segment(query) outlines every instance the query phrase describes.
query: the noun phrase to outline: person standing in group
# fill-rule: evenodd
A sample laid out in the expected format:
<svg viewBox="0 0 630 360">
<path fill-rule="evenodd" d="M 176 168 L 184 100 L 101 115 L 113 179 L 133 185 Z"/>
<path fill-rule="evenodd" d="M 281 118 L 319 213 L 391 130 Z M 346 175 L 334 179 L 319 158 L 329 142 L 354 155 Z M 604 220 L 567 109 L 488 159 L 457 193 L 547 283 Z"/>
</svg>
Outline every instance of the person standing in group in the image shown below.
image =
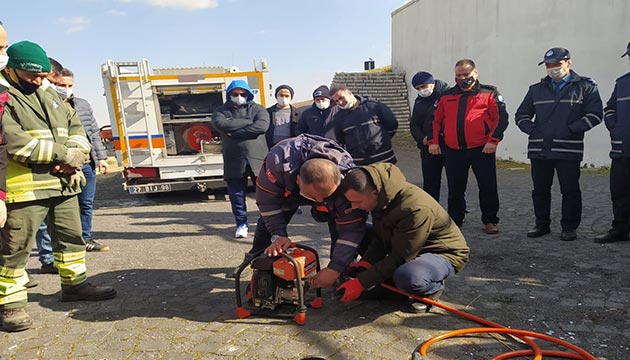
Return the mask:
<svg viewBox="0 0 630 360">
<path fill-rule="evenodd" d="M 581 221 L 582 203 L 579 181 L 580 175 L 580 163 L 583 158 L 584 142 L 584 133 L 602 122 L 602 103 L 596 83 L 591 78 L 580 76 L 571 69 L 572 62 L 569 50 L 557 47 L 548 50 L 539 65 L 545 64 L 547 75 L 540 81 L 530 86 L 515 115 L 515 121 L 520 130 L 529 136 L 527 153 L 531 163 L 531 174 L 533 185 L 532 196 L 536 225 L 526 233 L 528 237 L 536 238 L 551 232 L 550 227 L 551 188 L 556 171 L 562 195 L 561 241 L 571 241 L 577 238 L 577 229 Z"/>
<path fill-rule="evenodd" d="M 0 239 L 0 305 L 2 309 L 2 322 L 4 330 L 11 332 L 25 330 L 32 326 L 32 318 L 26 313 L 27 297 L 26 284 L 29 280 L 25 270 L 37 230 L 43 221 L 47 220 L 52 242 L 55 266 L 59 271 L 61 283 L 61 301 L 74 301 L 83 300 L 94 301 L 110 299 L 116 296 L 114 288 L 96 286 L 87 282 L 85 258 L 86 248 L 82 237 L 77 195 L 85 179 L 81 171 L 90 151 L 90 144 L 76 112 L 63 104 L 61 98 L 55 93 L 42 89 L 41 85 L 51 67 L 45 51 L 37 44 L 27 41 L 21 41 L 8 48 L 9 61 L 2 73 L 11 85 L 9 91 L 11 96 L 6 105 L 2 120 L 5 127 L 6 150 L 9 156 L 7 182 L 7 199 L 8 217 Z"/>
<path fill-rule="evenodd" d="M 412 136 L 416 142 L 421 154 L 423 185 L 423 189 L 439 203 L 442 173 L 445 164 L 443 155 L 432 155 L 428 149 L 428 140 L 429 134 L 432 134 L 433 115 L 437 102 L 445 91 L 449 89 L 448 84 L 443 81 L 435 79 L 432 74 L 421 70 L 412 77 L 412 86 L 418 91 L 418 95 L 415 100 L 410 121 L 410 129 Z M 440 135 L 439 143 L 443 146 L 443 136 Z"/>
<path fill-rule="evenodd" d="M 296 131 L 298 135 L 305 133 L 324 137 L 336 141 L 333 118 L 339 109 L 338 107 L 331 103 L 331 99 L 329 94 L 330 90 L 326 85 L 321 85 L 313 91 L 313 102 L 312 106 L 303 111 L 298 123 Z"/>
<path fill-rule="evenodd" d="M 109 166 L 107 162 L 107 153 L 101 141 L 100 132 L 98 124 L 94 117 L 92 108 L 88 102 L 84 99 L 74 96 L 73 90 L 74 82 L 74 75 L 72 71 L 64 67 L 56 79 L 55 88 L 62 99 L 76 111 L 82 123 L 90 141 L 92 148 L 90 154 L 90 161 L 82 166 L 82 170 L 87 182 L 82 188 L 82 192 L 78 195 L 81 218 L 82 236 L 86 244 L 86 250 L 89 252 L 104 252 L 109 251 L 109 246 L 100 244 L 93 239 L 92 234 L 92 229 L 93 207 L 96 190 L 96 168 L 101 174 L 105 174 L 109 171 Z"/>
<path fill-rule="evenodd" d="M 480 208 L 482 212 L 481 220 L 484 225 L 482 229 L 486 234 L 497 234 L 499 203 L 496 172 L 496 149 L 508 125 L 508 114 L 506 110 L 505 101 L 494 86 L 482 84 L 478 81 L 479 72 L 473 60 L 461 59 L 455 63 L 455 80 L 457 85 L 442 94 L 434 114 L 433 133 L 429 135 L 429 151 L 433 156 L 444 153 L 448 186 L 448 212 L 458 226 L 463 225 L 466 209 L 465 195 L 468 179 L 468 173 L 471 166 L 478 183 Z M 444 146 L 440 146 L 440 137 L 444 134 Z"/>
<path fill-rule="evenodd" d="M 604 234 L 595 237 L 594 242 L 599 243 L 608 243 L 620 241 L 629 241 L 630 223 L 630 99 L 630 71 L 616 80 L 615 87 L 604 111 L 604 122 L 610 133 L 611 143 L 611 149 L 610 188 L 613 212 L 613 219 L 611 228 Z M 628 56 L 630 61 L 630 41 L 622 57 Z"/>
<path fill-rule="evenodd" d="M 378 162 L 385 162 L 396 163 L 396 158 L 391 141 L 398 127 L 398 123 L 392 111 L 385 104 L 359 96 L 355 96 L 350 89 L 344 86 L 335 86 L 330 91 L 331 99 L 336 102 L 339 108 L 333 119 L 336 139 L 338 143 L 345 147 L 357 165 L 366 165 Z"/>
<path fill-rule="evenodd" d="M 296 129 L 299 117 L 297 110 L 294 106 L 290 104 L 294 96 L 294 90 L 288 85 L 279 85 L 275 91 L 275 95 L 277 103 L 267 109 L 270 119 L 269 127 L 265 135 L 267 146 L 270 149 L 277 143 L 283 140 L 297 135 Z"/>
<path fill-rule="evenodd" d="M 269 115 L 265 108 L 253 101 L 254 96 L 248 84 L 243 80 L 233 80 L 225 91 L 229 99 L 212 113 L 212 123 L 221 134 L 222 142 L 222 150 L 224 165 L 224 178 L 227 184 L 232 210 L 236 223 L 235 238 L 243 238 L 248 236 L 248 228 L 246 198 L 246 191 L 249 176 L 254 182 L 268 149 L 265 138 L 265 134 L 268 129 L 270 120 Z"/>
</svg>

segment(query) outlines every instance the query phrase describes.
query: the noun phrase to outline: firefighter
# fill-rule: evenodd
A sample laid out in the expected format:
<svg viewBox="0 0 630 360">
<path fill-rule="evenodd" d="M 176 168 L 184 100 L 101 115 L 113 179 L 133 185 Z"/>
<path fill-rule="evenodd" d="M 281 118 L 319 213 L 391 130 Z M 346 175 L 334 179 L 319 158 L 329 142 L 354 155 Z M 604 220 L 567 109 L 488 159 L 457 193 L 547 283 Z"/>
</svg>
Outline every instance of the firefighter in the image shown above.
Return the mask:
<svg viewBox="0 0 630 360">
<path fill-rule="evenodd" d="M 303 134 L 282 142 L 273 147 L 265 159 L 257 180 L 256 199 L 261 215 L 258 221 L 250 255 L 263 250 L 269 255 L 274 256 L 285 250 L 291 242 L 287 229 L 288 224 L 300 204 L 313 204 L 312 213 L 316 220 L 324 222 L 328 221 L 333 243 L 331 247 L 331 260 L 327 267 L 318 273 L 313 286 L 320 287 L 330 287 L 361 250 L 360 245 L 364 242 L 366 213 L 360 210 L 352 210 L 348 202 L 337 189 L 342 175 L 354 167 L 351 156 L 334 141 L 314 135 Z"/>
<path fill-rule="evenodd" d="M 25 270 L 28 261 L 30 250 L 34 247 L 35 235 L 41 223 L 46 219 L 52 240 L 55 267 L 59 269 L 62 290 L 61 301 L 102 300 L 113 298 L 117 293 L 113 288 L 97 286 L 87 283 L 85 259 L 86 248 L 82 238 L 77 196 L 84 179 L 81 168 L 88 158 L 90 145 L 76 112 L 63 104 L 62 100 L 56 93 L 40 88 L 51 66 L 44 50 L 34 42 L 21 41 L 8 48 L 9 61 L 2 73 L 10 85 L 10 100 L 6 103 L 2 121 L 5 128 L 6 147 L 9 157 L 7 183 L 7 201 L 8 215 L 7 222 L 1 233 L 0 246 L 0 304 L 4 331 L 10 332 L 28 329 L 33 321 L 24 309 L 27 304 L 26 284 L 29 280 Z"/>
<path fill-rule="evenodd" d="M 444 289 L 444 281 L 457 272 L 461 271 L 469 257 L 469 248 L 459 228 L 448 214 L 434 198 L 423 190 L 407 181 L 399 168 L 391 164 L 379 163 L 354 169 L 344 178 L 341 190 L 350 202 L 353 209 L 371 211 L 376 238 L 371 242 L 359 261 L 350 265 L 350 269 L 363 269 L 356 277 L 343 283 L 337 290 L 344 293 L 340 301 L 345 302 L 357 299 L 364 290 L 391 278 L 396 286 L 402 290 L 412 294 L 431 297 L 437 301 Z M 427 311 L 428 307 L 421 303 L 413 303 L 411 310 L 415 312 Z"/>
</svg>

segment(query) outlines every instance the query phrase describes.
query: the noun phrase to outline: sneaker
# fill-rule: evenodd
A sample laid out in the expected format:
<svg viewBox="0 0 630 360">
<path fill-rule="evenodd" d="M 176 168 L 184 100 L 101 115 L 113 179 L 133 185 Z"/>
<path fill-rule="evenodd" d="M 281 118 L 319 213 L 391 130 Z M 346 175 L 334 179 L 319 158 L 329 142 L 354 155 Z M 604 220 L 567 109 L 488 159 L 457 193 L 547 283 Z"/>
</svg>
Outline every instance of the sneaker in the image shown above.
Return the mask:
<svg viewBox="0 0 630 360">
<path fill-rule="evenodd" d="M 413 313 L 428 313 L 431 309 L 433 305 L 424 303 L 423 302 L 419 302 L 412 298 L 411 298 L 413 302 L 410 305 L 410 311 Z M 424 297 L 428 298 L 437 302 L 443 294 L 443 290 L 442 290 L 430 295 L 424 295 Z"/>
<path fill-rule="evenodd" d="M 84 283 L 64 288 L 61 293 L 61 302 L 82 301 L 80 300 L 89 301 L 97 301 L 110 299 L 116 297 L 116 291 L 112 287 L 102 286 L 97 286 L 87 282 Z"/>
<path fill-rule="evenodd" d="M 86 241 L 86 251 L 91 252 L 105 252 L 109 251 L 109 246 L 103 245 L 102 245 L 93 240 L 90 240 Z"/>
<path fill-rule="evenodd" d="M 41 265 L 40 274 L 58 274 L 58 270 L 54 265 L 53 263 L 45 263 Z"/>
<path fill-rule="evenodd" d="M 23 308 L 18 308 L 14 309 L 2 309 L 2 325 L 4 330 L 8 332 L 16 332 L 25 330 L 31 327 L 33 322 L 30 316 L 26 312 Z"/>
<path fill-rule="evenodd" d="M 240 225 L 238 226 L 237 226 L 234 237 L 237 238 L 244 238 L 248 236 L 248 225 Z"/>
</svg>

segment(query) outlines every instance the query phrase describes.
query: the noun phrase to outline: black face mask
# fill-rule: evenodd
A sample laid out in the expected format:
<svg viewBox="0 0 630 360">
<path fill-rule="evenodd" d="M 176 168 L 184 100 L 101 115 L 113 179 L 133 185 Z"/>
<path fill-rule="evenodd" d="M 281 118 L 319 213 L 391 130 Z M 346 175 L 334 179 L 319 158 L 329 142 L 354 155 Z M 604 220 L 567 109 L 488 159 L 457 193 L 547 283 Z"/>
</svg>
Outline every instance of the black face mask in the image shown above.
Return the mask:
<svg viewBox="0 0 630 360">
<path fill-rule="evenodd" d="M 18 81 L 23 93 L 29 95 L 35 92 L 39 87 L 39 86 L 28 82 L 18 76 Z"/>
<path fill-rule="evenodd" d="M 473 76 L 470 76 L 463 79 L 456 79 L 457 84 L 463 89 L 467 89 L 471 87 L 474 84 L 475 80 Z"/>
</svg>

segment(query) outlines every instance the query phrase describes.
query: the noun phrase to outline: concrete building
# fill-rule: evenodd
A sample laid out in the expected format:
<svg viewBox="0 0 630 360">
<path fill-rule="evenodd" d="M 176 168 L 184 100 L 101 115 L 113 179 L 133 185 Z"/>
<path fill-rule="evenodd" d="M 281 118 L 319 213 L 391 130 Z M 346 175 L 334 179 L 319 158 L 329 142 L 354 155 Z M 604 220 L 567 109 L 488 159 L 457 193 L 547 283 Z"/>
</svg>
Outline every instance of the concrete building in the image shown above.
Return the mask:
<svg viewBox="0 0 630 360">
<path fill-rule="evenodd" d="M 616 78 L 630 70 L 628 58 L 620 59 L 630 38 L 630 2 L 626 0 L 475 0 L 412 0 L 392 12 L 392 71 L 405 72 L 409 89 L 409 103 L 413 105 L 415 90 L 410 86 L 411 78 L 417 71 L 426 70 L 450 84 L 454 83 L 454 63 L 461 58 L 471 58 L 476 62 L 482 83 L 495 85 L 506 100 L 511 123 L 497 154 L 504 159 L 511 158 L 518 161 L 526 161 L 527 138 L 515 125 L 513 117 L 529 86 L 546 76 L 544 66 L 537 66 L 549 48 L 560 46 L 570 50 L 573 62 L 572 69 L 581 75 L 592 77 L 598 83 L 600 94 L 604 103 L 609 99 Z M 608 133 L 603 124 L 586 133 L 584 164 L 599 166 L 611 164 L 608 155 L 610 148 Z"/>
</svg>

